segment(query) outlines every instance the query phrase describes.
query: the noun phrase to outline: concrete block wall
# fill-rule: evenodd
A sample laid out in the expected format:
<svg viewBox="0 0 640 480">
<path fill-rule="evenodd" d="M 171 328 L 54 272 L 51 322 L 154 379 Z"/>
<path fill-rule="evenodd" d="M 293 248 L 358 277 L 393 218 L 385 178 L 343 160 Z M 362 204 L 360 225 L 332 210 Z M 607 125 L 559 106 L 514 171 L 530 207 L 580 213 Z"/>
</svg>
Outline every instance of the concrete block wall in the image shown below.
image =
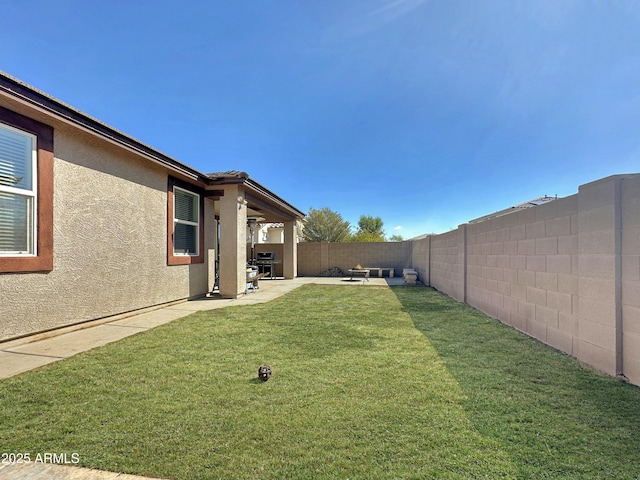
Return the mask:
<svg viewBox="0 0 640 480">
<path fill-rule="evenodd" d="M 581 186 L 579 190 L 578 233 L 578 294 L 577 357 L 612 375 L 621 373 L 621 353 L 617 344 L 621 339 L 620 320 L 620 250 L 621 229 L 620 218 L 620 199 L 621 177 L 611 177 Z"/>
<path fill-rule="evenodd" d="M 460 229 L 454 230 L 431 238 L 430 266 L 429 273 L 430 281 L 428 284 L 456 299 L 463 302 L 465 301 L 464 289 L 463 266 L 460 262 L 464 257 L 464 242 L 460 241 Z M 424 283 L 423 278 L 419 279 Z"/>
<path fill-rule="evenodd" d="M 621 306 L 622 328 L 622 372 L 633 383 L 640 385 L 640 176 L 622 179 L 621 204 L 621 222 L 622 226 L 621 243 Z"/>
<path fill-rule="evenodd" d="M 423 284 L 430 285 L 430 262 L 431 242 L 432 236 L 428 235 L 409 242 L 411 249 L 411 267 L 418 272 L 418 278 Z"/>
<path fill-rule="evenodd" d="M 577 283 L 575 276 L 577 261 L 577 196 L 572 196 L 542 205 L 467 226 L 468 257 L 467 276 L 468 289 L 467 302 L 490 315 L 542 341 L 570 354 L 574 353 L 573 341 L 575 330 Z"/>
<path fill-rule="evenodd" d="M 411 267 L 411 242 L 352 242 L 342 243 L 320 242 L 300 242 L 298 246 L 298 276 L 317 276 L 332 268 L 337 267 L 346 272 L 358 264 L 365 267 L 394 267 L 396 276 L 401 275 L 403 268 Z"/>
<path fill-rule="evenodd" d="M 328 260 L 326 257 L 328 253 L 328 247 L 324 246 L 324 242 L 303 242 L 298 245 L 298 276 L 315 276 L 327 270 Z M 321 258 L 324 254 L 325 258 Z"/>
<path fill-rule="evenodd" d="M 640 174 L 612 176 L 580 186 L 578 194 L 481 222 L 463 225 L 454 231 L 412 240 L 414 268 L 419 270 L 423 282 L 500 320 L 608 374 L 624 377 L 640 386 Z"/>
<path fill-rule="evenodd" d="M 640 174 L 611 176 L 580 186 L 577 194 L 480 222 L 462 225 L 455 230 L 439 235 L 427 235 L 399 243 L 300 243 L 298 250 L 299 275 L 312 276 L 336 266 L 345 271 L 359 263 L 365 266 L 394 266 L 400 275 L 402 268 L 412 268 L 418 271 L 420 281 L 460 301 L 465 302 L 545 343 L 613 376 L 618 376 L 640 386 Z"/>
</svg>

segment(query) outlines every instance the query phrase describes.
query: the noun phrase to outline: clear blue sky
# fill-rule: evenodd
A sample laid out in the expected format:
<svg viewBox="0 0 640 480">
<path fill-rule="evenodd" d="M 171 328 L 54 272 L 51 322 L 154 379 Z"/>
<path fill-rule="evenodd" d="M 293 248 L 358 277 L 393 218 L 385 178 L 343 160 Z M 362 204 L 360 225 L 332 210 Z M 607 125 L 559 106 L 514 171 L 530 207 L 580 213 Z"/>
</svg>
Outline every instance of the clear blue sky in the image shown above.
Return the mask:
<svg viewBox="0 0 640 480">
<path fill-rule="evenodd" d="M 387 233 L 410 237 L 424 233 L 446 231 L 473 218 L 547 194 L 565 196 L 576 193 L 579 185 L 611 174 L 640 172 L 640 2 L 636 0 L 304 0 L 198 1 L 133 0 L 0 0 L 0 69 L 203 172 L 242 170 L 300 209 L 330 207 L 355 225 L 361 215 L 381 216 Z"/>
</svg>

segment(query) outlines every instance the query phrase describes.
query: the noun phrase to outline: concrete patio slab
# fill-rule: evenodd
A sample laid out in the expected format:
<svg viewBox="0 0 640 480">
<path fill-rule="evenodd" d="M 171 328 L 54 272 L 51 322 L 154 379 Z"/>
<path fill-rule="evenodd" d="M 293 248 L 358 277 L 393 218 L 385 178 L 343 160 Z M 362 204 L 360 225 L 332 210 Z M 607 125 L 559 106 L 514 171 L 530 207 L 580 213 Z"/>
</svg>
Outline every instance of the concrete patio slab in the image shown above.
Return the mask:
<svg viewBox="0 0 640 480">
<path fill-rule="evenodd" d="M 0 465 L 0 479 L 5 480 L 146 480 L 150 477 L 144 477 L 133 475 L 82 468 L 79 467 L 44 463 L 32 463 L 25 464 L 14 464 Z"/>
</svg>

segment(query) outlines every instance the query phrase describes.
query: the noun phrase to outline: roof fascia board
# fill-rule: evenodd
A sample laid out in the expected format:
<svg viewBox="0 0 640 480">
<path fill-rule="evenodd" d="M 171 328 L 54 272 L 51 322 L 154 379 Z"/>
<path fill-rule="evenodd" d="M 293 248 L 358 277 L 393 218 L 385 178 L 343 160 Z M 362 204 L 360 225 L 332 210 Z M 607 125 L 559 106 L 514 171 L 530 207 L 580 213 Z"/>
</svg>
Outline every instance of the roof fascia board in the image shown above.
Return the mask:
<svg viewBox="0 0 640 480">
<path fill-rule="evenodd" d="M 268 189 L 257 182 L 249 178 L 245 183 L 245 185 L 258 194 L 267 198 L 271 201 L 275 203 L 280 207 L 286 211 L 288 215 L 294 218 L 304 218 L 305 214 Z"/>
<path fill-rule="evenodd" d="M 96 136 L 136 154 L 144 157 L 153 162 L 198 182 L 207 183 L 206 175 L 136 140 L 97 120 L 92 118 L 73 108 L 10 77 L 0 71 L 0 93 L 46 115 L 54 117 L 74 127 Z"/>
<path fill-rule="evenodd" d="M 291 220 L 298 218 L 304 218 L 305 214 L 259 183 L 249 177 L 246 172 L 235 171 L 231 172 L 222 172 L 214 174 L 209 174 L 209 186 L 230 185 L 243 185 L 249 193 L 255 204 L 260 206 L 285 219 Z"/>
<path fill-rule="evenodd" d="M 223 185 L 228 185 L 243 184 L 245 183 L 244 179 L 240 178 L 232 177 L 226 177 L 222 179 L 209 180 L 208 185 L 214 186 Z"/>
<path fill-rule="evenodd" d="M 0 70 L 0 94 L 5 96 L 43 114 L 57 119 L 63 122 L 143 157 L 191 180 L 209 186 L 235 184 L 242 184 L 255 193 L 262 203 L 281 213 L 282 218 L 304 218 L 305 214 L 268 189 L 252 179 L 244 172 L 239 172 L 235 175 L 213 178 L 188 166 L 97 120 L 35 88 L 5 73 Z"/>
<path fill-rule="evenodd" d="M 296 217 L 276 206 L 272 205 L 267 202 L 263 200 L 263 197 L 254 195 L 250 193 L 245 193 L 245 197 L 249 204 L 252 208 L 263 211 L 268 211 L 281 221 L 292 221 L 296 219 Z"/>
</svg>

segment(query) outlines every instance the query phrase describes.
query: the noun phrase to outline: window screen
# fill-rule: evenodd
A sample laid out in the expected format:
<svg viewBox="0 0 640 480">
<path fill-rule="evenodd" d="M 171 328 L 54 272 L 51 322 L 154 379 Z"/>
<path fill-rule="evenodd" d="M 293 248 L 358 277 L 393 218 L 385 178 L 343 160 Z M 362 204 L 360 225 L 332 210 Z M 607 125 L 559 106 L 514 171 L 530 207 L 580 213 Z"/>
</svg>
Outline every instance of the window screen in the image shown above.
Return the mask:
<svg viewBox="0 0 640 480">
<path fill-rule="evenodd" d="M 36 195 L 35 184 L 35 136 L 0 124 L 0 255 L 35 254 L 34 232 L 36 231 L 35 218 Z"/>
<path fill-rule="evenodd" d="M 174 254 L 193 255 L 198 255 L 199 247 L 198 243 L 199 235 L 199 195 L 190 192 L 176 187 L 174 190 Z"/>
</svg>

